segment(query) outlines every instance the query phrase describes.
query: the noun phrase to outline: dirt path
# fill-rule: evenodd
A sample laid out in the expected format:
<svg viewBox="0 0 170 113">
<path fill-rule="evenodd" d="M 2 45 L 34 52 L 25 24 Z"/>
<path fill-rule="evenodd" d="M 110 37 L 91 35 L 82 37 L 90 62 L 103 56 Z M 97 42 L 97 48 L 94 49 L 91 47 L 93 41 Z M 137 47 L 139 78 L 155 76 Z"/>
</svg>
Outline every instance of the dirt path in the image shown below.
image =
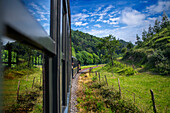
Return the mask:
<svg viewBox="0 0 170 113">
<path fill-rule="evenodd" d="M 81 72 L 76 75 L 74 79 L 72 79 L 71 95 L 70 105 L 71 105 L 70 107 L 70 111 L 68 112 L 73 113 L 77 113 L 78 111 L 76 106 L 77 104 L 77 96 L 76 92 L 78 88 L 78 83 L 79 75 L 84 72 L 88 71 L 90 68 L 86 68 L 86 69 L 81 70 Z M 101 66 L 91 67 L 94 68 L 99 67 L 104 65 L 99 65 Z"/>
</svg>

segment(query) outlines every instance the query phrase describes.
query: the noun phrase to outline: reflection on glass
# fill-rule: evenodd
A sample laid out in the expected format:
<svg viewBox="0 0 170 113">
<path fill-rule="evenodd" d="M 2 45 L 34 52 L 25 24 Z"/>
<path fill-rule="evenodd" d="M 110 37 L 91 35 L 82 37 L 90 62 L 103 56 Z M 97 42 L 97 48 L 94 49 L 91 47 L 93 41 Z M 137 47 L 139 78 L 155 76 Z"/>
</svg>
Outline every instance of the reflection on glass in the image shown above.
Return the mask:
<svg viewBox="0 0 170 113">
<path fill-rule="evenodd" d="M 50 0 L 35 0 L 37 1 L 33 0 L 22 0 L 22 2 L 23 2 L 25 6 L 33 17 L 38 21 L 47 33 L 49 34 L 50 24 Z"/>
<path fill-rule="evenodd" d="M 29 47 L 25 45 L 10 39 L 6 38 L 5 37 L 2 41 L 3 44 L 1 52 L 2 63 L 4 68 L 3 75 L 3 111 L 6 112 L 10 113 L 19 112 L 43 112 L 43 92 L 42 88 L 43 82 L 43 73 L 42 73 L 44 68 L 43 63 L 43 54 L 39 51 Z"/>
</svg>

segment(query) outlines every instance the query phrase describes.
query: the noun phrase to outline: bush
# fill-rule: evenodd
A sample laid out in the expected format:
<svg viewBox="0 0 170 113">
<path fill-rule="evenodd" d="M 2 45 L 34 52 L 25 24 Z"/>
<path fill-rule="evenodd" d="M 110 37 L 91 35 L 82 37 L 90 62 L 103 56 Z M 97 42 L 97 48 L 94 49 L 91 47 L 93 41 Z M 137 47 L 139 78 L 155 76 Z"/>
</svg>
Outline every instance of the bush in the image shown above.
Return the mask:
<svg viewBox="0 0 170 113">
<path fill-rule="evenodd" d="M 134 75 L 134 74 L 138 72 L 132 68 L 134 67 L 132 67 L 128 66 L 117 61 L 113 61 L 114 65 L 112 66 L 111 62 L 109 63 L 105 66 L 104 67 L 103 69 L 108 71 L 111 72 L 119 73 L 121 75 Z"/>
</svg>

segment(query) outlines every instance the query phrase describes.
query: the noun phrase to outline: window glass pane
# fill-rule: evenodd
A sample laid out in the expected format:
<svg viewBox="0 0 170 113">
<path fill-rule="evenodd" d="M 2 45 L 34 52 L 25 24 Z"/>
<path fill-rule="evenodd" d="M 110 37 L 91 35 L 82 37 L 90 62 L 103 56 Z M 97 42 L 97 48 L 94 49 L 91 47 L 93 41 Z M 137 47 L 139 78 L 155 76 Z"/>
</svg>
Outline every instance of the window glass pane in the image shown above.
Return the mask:
<svg viewBox="0 0 170 113">
<path fill-rule="evenodd" d="M 33 0 L 21 0 L 30 13 L 40 24 L 49 35 L 50 30 L 49 32 L 50 28 L 50 0 L 35 0 L 37 1 Z"/>
<path fill-rule="evenodd" d="M 18 112 L 16 113 L 27 112 L 37 112 L 42 113 L 43 111 L 43 83 L 44 57 L 43 59 L 44 54 L 40 51 L 18 42 L 14 40 L 10 39 L 6 37 L 2 37 L 2 47 L 1 54 L 3 69 L 3 78 L 2 85 L 3 93 L 2 91 L 3 97 L 2 95 L 3 105 L 3 111 L 8 113 Z"/>
</svg>

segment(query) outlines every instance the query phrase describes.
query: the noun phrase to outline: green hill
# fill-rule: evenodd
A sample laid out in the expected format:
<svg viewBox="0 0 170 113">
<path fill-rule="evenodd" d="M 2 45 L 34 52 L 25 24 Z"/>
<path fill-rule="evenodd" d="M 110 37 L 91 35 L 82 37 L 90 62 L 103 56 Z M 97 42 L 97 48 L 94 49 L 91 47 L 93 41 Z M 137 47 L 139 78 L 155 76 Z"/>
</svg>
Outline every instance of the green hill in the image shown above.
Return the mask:
<svg viewBox="0 0 170 113">
<path fill-rule="evenodd" d="M 148 33 L 144 33 L 145 31 L 143 33 L 142 37 L 143 41 L 140 40 L 140 37 L 137 36 L 137 40 L 135 48 L 131 49 L 132 50 L 127 51 L 124 57 L 125 60 L 129 60 L 138 65 L 139 66 L 145 67 L 147 69 L 157 72 L 161 74 L 168 75 L 170 74 L 170 21 L 168 21 L 165 23 L 162 22 L 159 26 L 159 30 L 156 32 L 154 32 L 156 27 L 151 27 L 152 29 L 152 31 L 148 31 Z"/>
<path fill-rule="evenodd" d="M 89 64 L 93 64 L 104 63 L 108 62 L 107 59 L 103 58 L 104 52 L 104 51 L 97 48 L 98 43 L 101 42 L 101 38 L 91 35 L 87 33 L 84 33 L 80 31 L 76 30 L 77 31 L 71 30 L 72 46 L 72 55 L 76 57 L 81 63 L 86 65 Z M 120 44 L 121 42 L 121 47 L 120 45 L 119 50 L 116 51 L 117 54 L 121 54 L 121 49 L 125 47 L 125 46 L 129 43 L 123 40 L 119 40 Z"/>
</svg>

